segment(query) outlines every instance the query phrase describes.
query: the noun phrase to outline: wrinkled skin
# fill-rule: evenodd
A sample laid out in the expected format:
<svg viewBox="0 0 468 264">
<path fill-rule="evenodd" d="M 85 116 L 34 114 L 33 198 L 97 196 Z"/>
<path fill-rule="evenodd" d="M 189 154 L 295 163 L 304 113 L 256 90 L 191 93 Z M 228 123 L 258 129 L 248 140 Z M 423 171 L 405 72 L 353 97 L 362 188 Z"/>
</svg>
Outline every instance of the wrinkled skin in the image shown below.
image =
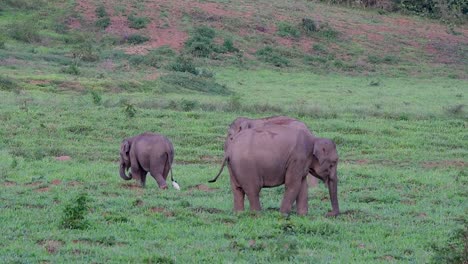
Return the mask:
<svg viewBox="0 0 468 264">
<path fill-rule="evenodd" d="M 171 166 L 172 167 L 174 157 L 174 151 L 172 143 L 165 137 L 161 135 L 148 132 L 132 137 L 124 139 L 121 145 L 120 152 L 120 176 L 125 180 L 136 179 L 143 188 L 145 186 L 147 173 L 150 172 L 151 176 L 155 179 L 160 189 L 167 189 L 166 179 L 169 172 L 171 170 L 171 177 L 173 181 Z M 130 174 L 125 173 L 130 168 Z"/>
<path fill-rule="evenodd" d="M 251 210 L 256 211 L 261 210 L 259 196 L 261 188 L 285 185 L 285 191 L 279 212 L 289 214 L 295 201 L 298 215 L 304 215 L 308 213 L 308 204 L 306 175 L 312 170 L 313 174 L 324 181 L 328 185 L 332 204 L 332 211 L 326 215 L 335 216 L 339 214 L 337 194 L 337 178 L 336 169 L 338 158 L 335 145 L 330 139 L 318 139 L 305 131 L 279 125 L 271 125 L 260 128 L 246 129 L 234 136 L 226 151 L 226 156 L 234 199 L 234 211 L 244 211 L 244 199 L 247 194 Z"/>
<path fill-rule="evenodd" d="M 273 116 L 259 119 L 252 119 L 244 117 L 239 117 L 234 120 L 230 125 L 228 129 L 228 133 L 224 145 L 224 150 L 226 150 L 232 140 L 237 134 L 246 129 L 259 128 L 268 125 L 278 125 L 290 127 L 298 129 L 303 130 L 313 136 L 313 134 L 305 124 L 293 118 L 285 116 Z M 319 184 L 317 178 L 313 177 L 308 177 L 308 185 L 311 187 L 315 187 Z"/>
</svg>

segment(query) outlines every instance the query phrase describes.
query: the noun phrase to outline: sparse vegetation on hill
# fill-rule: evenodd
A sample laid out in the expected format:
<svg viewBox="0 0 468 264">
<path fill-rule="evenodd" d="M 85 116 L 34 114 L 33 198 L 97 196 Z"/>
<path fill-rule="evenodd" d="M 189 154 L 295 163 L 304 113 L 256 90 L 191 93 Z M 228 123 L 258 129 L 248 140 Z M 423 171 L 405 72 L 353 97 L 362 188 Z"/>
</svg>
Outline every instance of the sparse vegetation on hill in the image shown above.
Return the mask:
<svg viewBox="0 0 468 264">
<path fill-rule="evenodd" d="M 88 0 L 2 0 L 0 4 L 0 231 L 0 263 L 119 263 L 222 263 L 226 262 L 259 263 L 349 263 L 397 262 L 410 263 L 466 262 L 467 163 L 466 132 L 468 116 L 467 105 L 468 28 L 457 14 L 466 14 L 462 1 L 450 1 L 448 18 L 440 6 L 445 0 L 423 1 L 433 7 L 421 5 L 422 1 L 291 1 L 269 0 L 248 1 Z M 339 197 L 343 214 L 334 219 L 323 217 L 330 207 L 327 190 L 322 184 L 309 192 L 309 214 L 303 218 L 293 214 L 286 219 L 278 213 L 283 187 L 262 190 L 262 213 L 232 214 L 232 198 L 227 171 L 213 186 L 206 183 L 220 169 L 227 126 L 238 116 L 261 117 L 285 114 L 300 119 L 319 136 L 334 139 L 339 153 Z M 174 174 L 182 190 L 157 190 L 154 180 L 144 189 L 120 179 L 118 173 L 119 145 L 123 138 L 150 131 L 166 135 L 175 146 Z"/>
</svg>

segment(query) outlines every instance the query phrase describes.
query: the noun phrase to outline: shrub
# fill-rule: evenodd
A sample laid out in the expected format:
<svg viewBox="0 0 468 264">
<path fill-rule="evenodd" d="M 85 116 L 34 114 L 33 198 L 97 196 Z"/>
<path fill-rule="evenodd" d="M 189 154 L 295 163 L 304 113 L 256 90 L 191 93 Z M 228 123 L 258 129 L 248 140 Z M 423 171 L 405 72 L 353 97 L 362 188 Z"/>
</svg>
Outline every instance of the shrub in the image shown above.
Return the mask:
<svg viewBox="0 0 468 264">
<path fill-rule="evenodd" d="M 25 10 L 39 9 L 43 7 L 46 3 L 46 1 L 44 0 L 38 0 L 34 1 L 26 0 L 2 0 L 2 3 L 0 3 L 0 9 L 3 7 L 8 7 L 16 9 Z"/>
<path fill-rule="evenodd" d="M 223 48 L 224 52 L 239 52 L 239 49 L 235 47 L 232 39 L 224 39 Z"/>
<path fill-rule="evenodd" d="M 317 32 L 318 30 L 318 28 L 315 22 L 311 19 L 307 18 L 303 18 L 302 20 L 302 24 L 301 25 L 303 30 L 307 33 Z"/>
<path fill-rule="evenodd" d="M 100 105 L 102 101 L 102 97 L 100 93 L 94 90 L 92 90 L 90 91 L 93 101 L 93 103 L 97 105 Z"/>
<path fill-rule="evenodd" d="M 185 43 L 185 49 L 190 53 L 195 56 L 200 57 L 208 57 L 215 49 L 215 45 L 213 44 L 213 40 L 215 36 L 215 30 L 209 27 L 205 26 L 196 27 L 193 32 L 192 31 L 191 36 Z"/>
<path fill-rule="evenodd" d="M 0 49 L 5 49 L 6 47 L 5 42 L 6 44 L 6 37 L 4 35 L 0 35 Z"/>
<path fill-rule="evenodd" d="M 175 72 L 161 77 L 160 80 L 162 83 L 162 90 L 165 92 L 170 92 L 184 90 L 189 90 L 212 94 L 227 95 L 231 94 L 231 92 L 225 85 L 217 84 L 213 78 L 208 78 L 194 75 L 190 73 L 184 72 Z"/>
<path fill-rule="evenodd" d="M 7 26 L 8 30 L 8 33 L 10 37 L 19 41 L 30 43 L 34 43 L 42 41 L 41 40 L 41 38 L 38 32 L 39 32 L 39 27 L 37 21 L 33 19 L 27 19 L 29 20 L 19 21 L 14 23 Z"/>
<path fill-rule="evenodd" d="M 80 36 L 84 38 L 82 42 L 78 41 L 78 45 L 77 43 L 72 50 L 72 51 L 74 58 L 80 60 L 90 62 L 94 62 L 99 60 L 99 53 L 95 46 L 95 44 L 91 38 L 87 38 L 87 37 L 83 35 L 84 36 Z"/>
<path fill-rule="evenodd" d="M 61 71 L 64 73 L 72 75 L 79 75 L 80 73 L 80 71 L 78 65 L 75 63 L 70 64 L 68 67 L 62 69 Z"/>
<path fill-rule="evenodd" d="M 123 103 L 123 110 L 125 114 L 128 118 L 132 118 L 136 116 L 137 111 L 134 105 L 134 104 L 131 103 L 126 101 L 126 102 Z"/>
<path fill-rule="evenodd" d="M 129 36 L 128 37 L 126 40 L 129 44 L 133 44 L 134 45 L 143 43 L 149 40 L 149 38 L 148 37 L 137 34 L 133 34 Z"/>
<path fill-rule="evenodd" d="M 60 223 L 62 228 L 71 229 L 86 229 L 89 225 L 88 221 L 85 218 L 87 212 L 89 208 L 88 202 L 89 204 L 89 199 L 86 193 L 81 193 L 76 197 L 71 199 L 68 203 L 63 210 L 62 218 Z"/>
<path fill-rule="evenodd" d="M 12 91 L 17 89 L 18 88 L 18 84 L 12 79 L 11 78 L 0 75 L 0 90 L 7 91 Z"/>
<path fill-rule="evenodd" d="M 277 34 L 282 37 L 286 37 L 299 38 L 301 34 L 300 30 L 294 26 L 287 22 L 279 22 L 277 25 Z"/>
<path fill-rule="evenodd" d="M 434 252 L 431 263 L 468 263 L 468 224 L 465 222 L 464 226 L 452 232 L 448 239 L 446 246 L 441 246 L 433 245 L 431 246 Z"/>
<path fill-rule="evenodd" d="M 108 13 L 106 11 L 105 7 L 102 5 L 100 5 L 100 6 L 96 8 L 96 15 L 100 18 L 108 17 Z"/>
<path fill-rule="evenodd" d="M 192 58 L 187 56 L 182 55 L 177 57 L 175 62 L 169 65 L 169 69 L 179 72 L 186 72 L 191 73 L 196 75 L 198 72 L 193 62 L 193 60 Z"/>
<path fill-rule="evenodd" d="M 268 46 L 256 51 L 255 55 L 261 60 L 265 62 L 269 63 L 277 67 L 283 67 L 288 66 L 290 62 L 289 61 L 288 59 L 283 57 L 281 53 L 277 50 L 269 46 Z"/>
<path fill-rule="evenodd" d="M 129 23 L 129 27 L 131 28 L 138 29 L 145 28 L 149 22 L 150 21 L 149 18 L 143 17 L 139 17 L 132 15 L 131 14 L 128 18 Z"/>
<path fill-rule="evenodd" d="M 96 26 L 102 29 L 106 29 L 110 24 L 110 18 L 108 17 L 101 17 L 103 18 L 99 18 L 95 23 Z"/>
</svg>

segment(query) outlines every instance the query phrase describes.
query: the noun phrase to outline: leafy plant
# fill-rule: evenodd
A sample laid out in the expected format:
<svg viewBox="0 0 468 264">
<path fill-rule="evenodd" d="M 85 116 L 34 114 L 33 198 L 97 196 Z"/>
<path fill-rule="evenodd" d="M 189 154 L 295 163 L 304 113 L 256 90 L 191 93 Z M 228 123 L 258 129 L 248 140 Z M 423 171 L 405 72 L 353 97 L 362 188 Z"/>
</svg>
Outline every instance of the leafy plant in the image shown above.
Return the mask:
<svg viewBox="0 0 468 264">
<path fill-rule="evenodd" d="M 102 96 L 99 92 L 95 90 L 91 90 L 90 92 L 93 100 L 93 103 L 97 105 L 100 105 L 102 101 Z"/>
<path fill-rule="evenodd" d="M 124 109 L 123 110 L 127 117 L 131 118 L 135 117 L 135 116 L 137 112 L 136 108 L 135 108 L 134 104 L 133 104 L 129 102 L 124 102 L 123 107 L 124 105 Z"/>
<path fill-rule="evenodd" d="M 303 30 L 307 33 L 317 32 L 318 31 L 318 27 L 314 21 L 314 20 L 307 18 L 303 18 L 302 21 L 301 25 Z"/>
<path fill-rule="evenodd" d="M 128 18 L 130 28 L 139 29 L 145 28 L 149 22 L 150 21 L 149 18 L 145 17 L 139 17 L 132 15 L 131 14 Z"/>
<path fill-rule="evenodd" d="M 287 22 L 279 22 L 277 25 L 277 33 L 279 36 L 286 37 L 299 38 L 301 34 L 300 30 L 296 27 L 293 25 Z"/>
<path fill-rule="evenodd" d="M 17 89 L 18 88 L 18 84 L 12 79 L 11 78 L 0 75 L 0 90 L 8 91 L 12 91 Z"/>
<path fill-rule="evenodd" d="M 36 20 L 32 19 L 27 19 L 29 20 L 21 20 L 7 26 L 7 31 L 10 37 L 19 41 L 30 43 L 34 43 L 39 42 L 41 41 L 41 37 L 39 34 L 39 25 Z"/>
<path fill-rule="evenodd" d="M 62 228 L 71 229 L 85 229 L 90 225 L 86 219 L 86 214 L 89 208 L 89 199 L 86 193 L 82 193 L 71 199 L 68 203 L 64 208 L 62 214 L 63 212 L 62 218 L 60 222 Z"/>
<path fill-rule="evenodd" d="M 101 17 L 103 18 L 99 18 L 95 23 L 96 26 L 102 29 L 106 29 L 110 24 L 110 17 Z"/>
<path fill-rule="evenodd" d="M 193 60 L 192 58 L 188 56 L 181 55 L 177 57 L 175 62 L 169 65 L 169 69 L 179 72 L 186 72 L 191 73 L 196 75 L 198 72 L 193 62 Z"/>
<path fill-rule="evenodd" d="M 214 29 L 207 26 L 202 26 L 195 28 L 193 32 L 192 31 L 191 36 L 185 43 L 185 49 L 190 53 L 195 56 L 200 57 L 208 57 L 215 49 L 213 42 L 213 40 L 216 34 Z"/>
<path fill-rule="evenodd" d="M 277 67 L 284 67 L 289 65 L 290 63 L 288 59 L 283 57 L 281 53 L 277 50 L 271 47 L 272 46 L 268 46 L 256 51 L 255 55 L 261 60 L 265 62 L 269 63 Z"/>
<path fill-rule="evenodd" d="M 134 45 L 143 43 L 148 41 L 149 39 L 150 38 L 142 35 L 136 34 L 132 34 L 126 38 L 126 41 L 130 44 L 134 44 Z"/>
</svg>

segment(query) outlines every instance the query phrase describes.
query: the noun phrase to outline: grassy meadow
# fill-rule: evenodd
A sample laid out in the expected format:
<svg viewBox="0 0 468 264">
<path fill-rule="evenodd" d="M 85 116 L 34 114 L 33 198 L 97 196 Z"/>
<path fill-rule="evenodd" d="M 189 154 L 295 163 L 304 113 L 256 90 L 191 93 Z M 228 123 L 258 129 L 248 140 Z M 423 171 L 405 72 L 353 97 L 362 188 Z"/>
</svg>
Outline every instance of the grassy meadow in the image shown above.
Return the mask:
<svg viewBox="0 0 468 264">
<path fill-rule="evenodd" d="M 466 26 L 455 27 L 450 42 L 441 57 L 453 62 L 445 64 L 400 40 L 398 32 L 385 32 L 386 45 L 396 47 L 389 56 L 368 40 L 346 38 L 342 21 L 383 27 L 396 18 L 410 26 L 425 24 L 438 30 L 442 26 L 428 19 L 327 5 L 314 1 L 258 1 L 264 8 L 244 21 L 230 17 L 228 11 L 252 10 L 248 0 L 235 7 L 227 1 L 196 1 L 198 6 L 183 13 L 167 2 L 162 10 L 144 7 L 152 2 L 103 0 L 94 6 L 88 0 L 18 1 L 0 1 L 0 178 L 0 263 L 462 263 L 467 261 L 468 229 L 468 134 L 466 52 Z M 218 172 L 223 156 L 223 144 L 228 125 L 238 116 L 257 117 L 286 115 L 303 120 L 316 135 L 334 139 L 340 155 L 338 197 L 342 214 L 335 218 L 324 217 L 331 208 L 328 191 L 323 184 L 309 190 L 309 215 L 301 217 L 293 213 L 287 218 L 278 213 L 284 187 L 261 190 L 262 212 L 235 214 L 227 169 L 216 183 L 207 183 Z M 145 131 L 163 133 L 173 142 L 175 149 L 174 175 L 182 189 L 159 190 L 155 181 L 149 176 L 146 189 L 139 188 L 135 181 L 123 181 L 118 174 L 119 149 L 122 139 Z M 187 32 L 187 39 L 179 49 L 167 46 L 145 48 L 148 53 L 142 54 L 128 52 L 141 46 L 143 37 L 160 28 L 150 25 L 159 19 L 166 21 L 162 28 Z M 137 34 L 127 39 L 105 28 L 121 14 L 127 16 Z M 308 11 L 323 14 L 321 30 L 306 33 L 296 24 Z M 271 33 L 279 9 L 299 15 L 277 25 L 280 31 Z M 292 39 L 297 42 L 290 47 L 273 44 Z M 227 12 L 210 17 L 207 9 Z M 310 45 L 304 55 L 300 45 Z M 146 12 L 159 11 L 157 18 Z M 246 26 L 250 32 L 235 31 Z M 80 27 L 70 25 L 81 20 Z M 415 38 L 415 43 L 427 41 Z"/>
</svg>

